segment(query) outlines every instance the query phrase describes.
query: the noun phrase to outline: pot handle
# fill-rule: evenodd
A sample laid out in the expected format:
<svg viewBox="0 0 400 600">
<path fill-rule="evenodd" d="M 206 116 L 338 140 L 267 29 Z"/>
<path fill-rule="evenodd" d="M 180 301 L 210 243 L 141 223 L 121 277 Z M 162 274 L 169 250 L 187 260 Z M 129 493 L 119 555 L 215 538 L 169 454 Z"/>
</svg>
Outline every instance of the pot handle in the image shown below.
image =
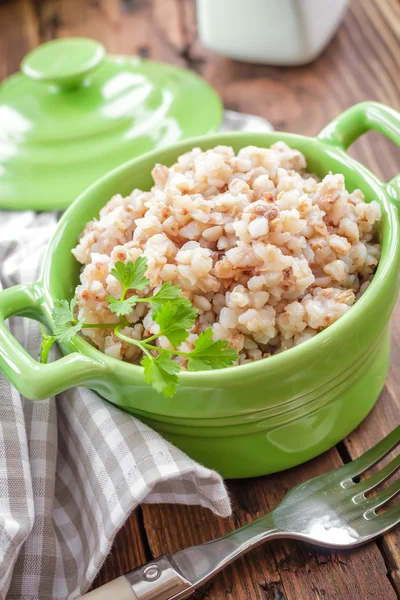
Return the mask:
<svg viewBox="0 0 400 600">
<path fill-rule="evenodd" d="M 105 365 L 98 361 L 77 352 L 68 355 L 50 364 L 42 364 L 32 358 L 27 351 L 23 348 L 5 325 L 5 320 L 14 315 L 26 316 L 39 321 L 44 321 L 50 312 L 42 287 L 38 284 L 31 284 L 27 285 L 19 285 L 0 291 L 0 369 L 21 394 L 31 400 L 42 400 L 77 385 L 89 383 L 99 379 L 106 369 Z"/>
<path fill-rule="evenodd" d="M 371 101 L 357 104 L 347 110 L 340 115 L 326 126 L 317 137 L 317 139 L 341 148 L 345 150 L 357 139 L 363 134 L 370 130 L 375 130 L 383 134 L 400 147 L 400 113 L 389 107 L 380 103 Z M 400 174 L 397 174 L 391 181 L 386 184 L 387 189 L 391 197 L 398 202 L 400 198 Z"/>
</svg>

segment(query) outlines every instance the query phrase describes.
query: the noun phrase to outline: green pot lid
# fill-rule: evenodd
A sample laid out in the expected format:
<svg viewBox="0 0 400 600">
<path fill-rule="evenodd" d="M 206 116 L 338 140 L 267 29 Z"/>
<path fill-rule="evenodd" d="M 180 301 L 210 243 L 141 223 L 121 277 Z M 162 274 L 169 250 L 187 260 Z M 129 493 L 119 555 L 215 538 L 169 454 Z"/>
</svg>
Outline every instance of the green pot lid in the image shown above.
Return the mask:
<svg viewBox="0 0 400 600">
<path fill-rule="evenodd" d="M 10 77 L 0 86 L 0 208 L 17 209 L 52 210 L 66 208 L 85 188 L 113 168 L 138 155 L 185 138 L 216 131 L 222 121 L 222 107 L 218 96 L 201 78 L 189 71 L 170 65 L 124 56 L 106 56 L 103 46 L 96 41 L 84 38 L 66 38 L 44 44 L 26 56 L 21 65 L 21 72 Z"/>
</svg>

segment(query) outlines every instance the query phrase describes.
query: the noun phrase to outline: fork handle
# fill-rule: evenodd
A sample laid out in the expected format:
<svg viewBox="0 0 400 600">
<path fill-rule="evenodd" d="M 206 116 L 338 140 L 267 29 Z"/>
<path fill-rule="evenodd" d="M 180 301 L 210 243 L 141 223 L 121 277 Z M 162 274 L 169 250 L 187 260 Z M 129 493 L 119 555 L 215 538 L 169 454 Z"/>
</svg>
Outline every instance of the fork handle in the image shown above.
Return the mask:
<svg viewBox="0 0 400 600">
<path fill-rule="evenodd" d="M 86 600 L 110 600 L 110 598 L 117 600 L 138 600 L 129 582 L 124 575 L 82 596 Z"/>
<path fill-rule="evenodd" d="M 216 540 L 188 548 L 174 554 L 162 556 L 141 567 L 130 572 L 116 581 L 124 580 L 121 585 L 121 591 L 112 595 L 117 600 L 182 600 L 189 597 L 195 590 L 237 558 L 268 539 L 279 537 L 283 535 L 274 525 L 273 514 L 269 513 L 246 526 Z M 83 597 L 92 600 L 101 600 L 106 596 L 97 595 L 110 583 L 100 588 Z M 109 590 L 115 592 L 119 590 Z"/>
</svg>

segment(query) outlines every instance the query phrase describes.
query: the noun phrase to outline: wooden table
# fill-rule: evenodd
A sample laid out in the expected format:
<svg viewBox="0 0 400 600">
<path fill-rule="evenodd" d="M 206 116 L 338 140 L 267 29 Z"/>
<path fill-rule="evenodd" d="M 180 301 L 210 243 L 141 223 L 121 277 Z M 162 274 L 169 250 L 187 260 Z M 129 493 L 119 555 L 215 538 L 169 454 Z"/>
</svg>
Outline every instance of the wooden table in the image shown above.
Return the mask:
<svg viewBox="0 0 400 600">
<path fill-rule="evenodd" d="M 313 135 L 329 120 L 354 103 L 373 98 L 400 110 L 400 0 L 353 0 L 342 27 L 322 56 L 313 64 L 297 68 L 274 68 L 234 62 L 205 52 L 197 38 L 194 0 L 8 0 L 0 4 L 0 79 L 18 69 L 20 61 L 27 51 L 44 41 L 67 35 L 81 35 L 93 37 L 104 43 L 109 52 L 138 54 L 188 67 L 203 75 L 219 92 L 228 108 L 260 115 L 270 120 L 277 129 Z M 156 556 L 216 537 L 248 522 L 274 507 L 290 487 L 304 479 L 338 466 L 359 455 L 400 422 L 400 303 L 392 319 L 392 363 L 386 386 L 373 412 L 349 438 L 319 458 L 291 471 L 251 480 L 232 481 L 228 484 L 234 507 L 233 518 L 225 520 L 215 518 L 205 509 L 174 506 L 143 506 L 134 513 L 117 536 L 112 550 L 95 582 L 96 587 Z M 276 541 L 258 548 L 219 575 L 196 595 L 196 599 L 219 600 L 364 600 L 400 598 L 400 534 L 398 529 L 377 542 L 351 552 L 327 552 L 293 542 Z M 389 179 L 400 170 L 400 151 L 384 138 L 371 133 L 359 140 L 352 149 L 353 154 L 383 178 Z"/>
</svg>

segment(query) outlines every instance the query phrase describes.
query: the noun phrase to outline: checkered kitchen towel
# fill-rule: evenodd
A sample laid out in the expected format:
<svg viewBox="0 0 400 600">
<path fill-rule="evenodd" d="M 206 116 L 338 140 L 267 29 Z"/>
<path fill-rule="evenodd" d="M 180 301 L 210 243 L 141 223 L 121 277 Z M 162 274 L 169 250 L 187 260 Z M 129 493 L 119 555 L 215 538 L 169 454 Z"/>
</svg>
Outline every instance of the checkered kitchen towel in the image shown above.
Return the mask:
<svg viewBox="0 0 400 600">
<path fill-rule="evenodd" d="M 195 504 L 207 507 L 217 515 L 228 516 L 231 510 L 227 492 L 219 475 L 195 462 L 135 418 L 106 403 L 92 391 L 82 388 L 75 388 L 45 401 L 31 402 L 23 398 L 0 372 L 0 598 L 10 600 L 63 600 L 77 598 L 88 589 L 111 547 L 115 536 L 133 509 L 142 502 Z M 36 214 L 32 212 L 0 212 L 0 288 L 36 280 L 47 243 L 56 226 L 57 215 L 49 213 Z M 14 318 L 9 320 L 12 332 L 32 355 L 36 357 L 39 345 L 39 332 L 37 322 Z M 269 130 L 270 125 L 259 119 L 226 111 L 224 129 Z"/>
</svg>

